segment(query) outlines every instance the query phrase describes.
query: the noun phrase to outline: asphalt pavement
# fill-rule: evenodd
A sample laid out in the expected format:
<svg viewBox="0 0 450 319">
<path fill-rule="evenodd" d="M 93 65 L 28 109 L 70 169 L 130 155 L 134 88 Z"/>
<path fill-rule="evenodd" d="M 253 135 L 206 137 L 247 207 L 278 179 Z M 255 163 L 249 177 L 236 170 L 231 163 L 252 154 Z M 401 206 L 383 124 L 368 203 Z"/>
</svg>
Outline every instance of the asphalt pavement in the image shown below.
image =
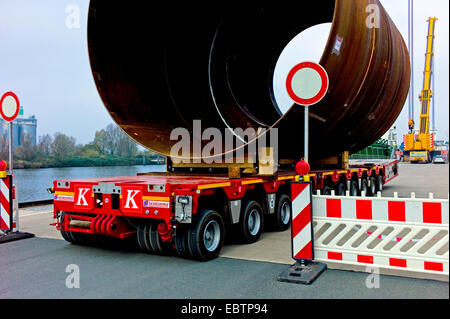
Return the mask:
<svg viewBox="0 0 450 319">
<path fill-rule="evenodd" d="M 412 192 L 414 192 L 417 198 L 428 198 L 430 193 L 433 193 L 434 198 L 444 199 L 448 199 L 449 193 L 449 164 L 420 164 L 400 163 L 399 168 L 399 176 L 385 185 L 383 192 L 383 196 L 389 197 L 394 195 L 394 191 L 398 193 L 399 197 L 410 197 Z"/>
<path fill-rule="evenodd" d="M 366 282 L 373 283 L 369 274 L 337 270 L 327 270 L 310 286 L 278 282 L 277 276 L 286 269 L 288 265 L 264 262 L 248 261 L 221 257 L 209 262 L 198 262 L 173 256 L 156 256 L 137 252 L 130 248 L 86 247 L 73 245 L 58 239 L 38 238 L 23 240 L 0 245 L 0 299 L 13 298 L 33 298 L 48 299 L 71 298 L 113 298 L 200 299 L 378 299 L 400 299 L 427 298 L 434 299 L 449 298 L 448 283 L 429 280 L 406 278 L 391 276 L 379 276 L 379 288 L 368 288 Z M 74 264 L 77 268 L 79 275 L 79 288 L 67 288 L 66 283 L 70 285 L 75 283 L 70 276 L 74 274 Z"/>
</svg>

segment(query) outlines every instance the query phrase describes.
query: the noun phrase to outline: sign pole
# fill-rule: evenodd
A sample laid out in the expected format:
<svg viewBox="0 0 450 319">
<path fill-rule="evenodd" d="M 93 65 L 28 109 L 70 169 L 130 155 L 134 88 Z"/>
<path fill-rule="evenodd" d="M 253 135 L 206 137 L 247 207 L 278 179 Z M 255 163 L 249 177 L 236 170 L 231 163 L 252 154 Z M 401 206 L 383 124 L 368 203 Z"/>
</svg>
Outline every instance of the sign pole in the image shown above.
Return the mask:
<svg viewBox="0 0 450 319">
<path fill-rule="evenodd" d="M 303 62 L 293 67 L 289 73 L 286 80 L 286 85 L 287 93 L 294 103 L 304 107 L 304 161 L 309 163 L 309 107 L 316 104 L 322 100 L 327 93 L 329 85 L 329 80 L 328 75 L 325 69 L 317 63 L 309 62 Z"/>
<path fill-rule="evenodd" d="M 7 179 L 9 182 L 8 190 L 9 194 L 9 206 L 10 216 L 9 214 L 10 224 L 8 234 L 4 236 L 0 236 L 0 243 L 33 237 L 35 235 L 28 233 L 23 233 L 19 232 L 19 213 L 18 204 L 17 189 L 15 186 L 13 178 L 13 122 L 17 117 L 20 111 L 20 103 L 17 95 L 12 92 L 7 92 L 0 98 L 0 117 L 9 123 L 9 160 L 8 167 L 9 167 Z M 4 205 L 3 200 L 1 205 Z"/>
<path fill-rule="evenodd" d="M 292 229 L 297 229 L 296 236 L 292 231 L 292 244 L 293 258 L 297 263 L 280 275 L 278 280 L 281 281 L 305 284 L 310 284 L 326 269 L 326 265 L 322 263 L 314 262 L 313 229 L 312 222 L 308 224 L 306 221 L 312 221 L 313 212 L 311 183 L 291 183 L 291 194 L 293 210 L 292 213 Z M 286 80 L 286 87 L 289 97 L 297 104 L 304 107 L 304 162 L 309 163 L 309 107 L 318 103 L 324 98 L 327 93 L 329 85 L 329 79 L 325 69 L 317 63 L 309 62 L 302 62 L 294 67 L 289 73 Z M 297 211 L 295 207 L 308 207 L 307 210 Z M 306 196 L 299 196 L 303 191 L 307 192 Z M 296 172 L 300 175 L 297 169 L 299 162 L 296 166 Z M 306 224 L 310 225 L 310 227 L 302 227 Z M 308 200 L 304 199 L 309 196 Z"/>
<path fill-rule="evenodd" d="M 305 107 L 304 112 L 304 156 L 304 160 L 307 162 L 309 162 L 309 106 L 303 106 Z"/>
<path fill-rule="evenodd" d="M 9 123 L 9 173 L 12 177 L 13 171 L 13 136 L 12 138 L 13 132 L 13 125 L 11 120 Z"/>
<path fill-rule="evenodd" d="M 12 92 L 7 92 L 0 98 L 0 114 L 3 119 L 9 123 L 9 166 L 9 174 L 12 175 L 13 173 L 13 126 L 12 122 L 16 119 L 20 111 L 20 103 L 17 95 Z"/>
</svg>

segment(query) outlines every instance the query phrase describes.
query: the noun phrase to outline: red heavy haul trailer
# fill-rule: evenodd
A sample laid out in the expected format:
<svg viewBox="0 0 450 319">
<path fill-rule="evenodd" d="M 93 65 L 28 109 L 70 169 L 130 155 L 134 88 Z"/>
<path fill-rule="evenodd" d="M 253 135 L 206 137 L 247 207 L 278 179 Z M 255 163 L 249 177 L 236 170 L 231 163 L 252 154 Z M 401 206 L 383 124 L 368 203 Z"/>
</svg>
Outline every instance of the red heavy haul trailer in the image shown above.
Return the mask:
<svg viewBox="0 0 450 319">
<path fill-rule="evenodd" d="M 337 195 L 345 195 L 347 189 L 351 195 L 358 196 L 363 190 L 369 197 L 382 189 L 384 184 L 398 175 L 397 161 L 380 161 L 376 163 L 357 162 L 348 169 L 313 171 L 305 176 L 296 175 L 295 172 L 279 172 L 276 176 L 233 178 L 216 175 L 189 175 L 166 173 L 158 173 L 133 177 L 114 177 L 55 181 L 53 186 L 54 196 L 54 218 L 58 220 L 56 227 L 67 241 L 78 244 L 86 243 L 95 236 L 107 236 L 123 239 L 135 236 L 142 251 L 160 254 L 166 254 L 175 249 L 180 256 L 202 260 L 209 260 L 218 256 L 227 235 L 238 236 L 242 243 L 253 243 L 258 240 L 265 226 L 278 231 L 283 231 L 289 228 L 291 220 L 291 182 L 301 180 L 310 180 L 314 190 L 325 194 L 335 190 Z"/>
<path fill-rule="evenodd" d="M 145 2 L 124 3 L 113 1 L 91 0 L 89 6 L 88 31 L 88 49 L 93 77 L 102 101 L 112 118 L 126 134 L 143 146 L 171 159 L 198 160 L 197 140 L 200 151 L 209 144 L 212 133 L 232 131 L 246 144 L 244 154 L 264 153 L 264 148 L 250 149 L 266 135 L 277 136 L 271 166 L 208 165 L 203 158 L 198 166 L 175 166 L 166 173 L 150 174 L 139 176 L 55 181 L 53 186 L 55 224 L 67 241 L 81 243 L 106 236 L 124 239 L 134 236 L 142 250 L 162 254 L 174 249 L 182 256 L 208 261 L 218 255 L 226 236 L 239 236 L 244 243 L 256 242 L 265 225 L 281 231 L 289 227 L 291 210 L 290 189 L 292 182 L 299 179 L 310 180 L 316 190 L 328 195 L 333 189 L 338 195 L 348 191 L 354 196 L 363 191 L 371 196 L 398 173 L 397 161 L 348 162 L 348 154 L 355 153 L 372 144 L 391 128 L 400 114 L 409 91 L 410 75 L 409 55 L 402 36 L 378 0 L 365 0 L 293 2 L 286 6 L 276 1 L 264 3 L 220 2 L 206 6 L 184 3 L 145 7 Z M 304 109 L 295 104 L 283 115 L 275 99 L 274 72 L 281 53 L 294 36 L 310 27 L 326 22 L 332 22 L 328 40 L 319 64 L 328 72 L 329 89 L 323 99 L 309 110 L 309 159 L 312 170 L 307 176 L 297 176 L 293 166 L 303 155 Z M 179 144 L 172 136 L 186 133 L 193 137 L 190 152 L 174 157 L 171 150 Z M 254 140 L 236 133 L 239 129 L 259 132 Z M 368 18 L 368 7 L 376 9 L 378 19 Z M 229 149 L 220 146 L 218 156 L 229 154 Z M 228 169 L 228 173 L 218 175 L 215 168 Z M 207 130 L 198 132 L 197 121 Z"/>
</svg>

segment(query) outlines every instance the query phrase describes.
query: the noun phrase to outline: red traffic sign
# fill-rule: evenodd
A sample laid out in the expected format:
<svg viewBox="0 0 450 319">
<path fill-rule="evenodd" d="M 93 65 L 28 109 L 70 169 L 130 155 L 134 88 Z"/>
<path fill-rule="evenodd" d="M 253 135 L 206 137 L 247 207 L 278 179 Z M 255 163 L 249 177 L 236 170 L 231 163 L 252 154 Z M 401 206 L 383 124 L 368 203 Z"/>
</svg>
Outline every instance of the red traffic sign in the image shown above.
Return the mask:
<svg viewBox="0 0 450 319">
<path fill-rule="evenodd" d="M 328 74 L 322 66 L 316 63 L 310 62 L 304 62 L 295 66 L 289 73 L 286 82 L 287 91 L 291 99 L 297 104 L 305 106 L 310 106 L 316 104 L 322 100 L 328 91 L 329 83 Z"/>
<path fill-rule="evenodd" d="M 6 92 L 2 97 L 0 101 L 0 113 L 2 117 L 4 120 L 9 122 L 14 121 L 17 117 L 19 113 L 20 109 L 20 105 L 18 97 L 12 92 Z"/>
</svg>

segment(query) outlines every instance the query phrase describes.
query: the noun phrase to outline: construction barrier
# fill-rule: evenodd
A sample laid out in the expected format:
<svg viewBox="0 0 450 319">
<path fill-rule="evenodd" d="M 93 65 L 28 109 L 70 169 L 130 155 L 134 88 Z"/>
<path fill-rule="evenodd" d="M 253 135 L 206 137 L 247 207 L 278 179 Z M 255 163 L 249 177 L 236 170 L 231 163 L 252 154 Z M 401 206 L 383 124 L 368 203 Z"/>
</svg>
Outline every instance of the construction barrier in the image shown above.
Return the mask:
<svg viewBox="0 0 450 319">
<path fill-rule="evenodd" d="M 0 178 L 0 244 L 12 241 L 34 237 L 34 234 L 23 232 L 19 232 L 19 207 L 16 186 L 13 182 L 13 176 L 4 174 Z"/>
<path fill-rule="evenodd" d="M 1 207 L 0 218 L 0 230 L 6 233 L 13 230 L 13 199 L 12 188 L 13 190 L 12 177 L 8 175 L 0 179 L 0 203 Z"/>
<path fill-rule="evenodd" d="M 389 269 L 401 269 L 414 272 L 449 275 L 449 200 L 434 199 L 432 195 L 427 199 L 418 199 L 412 194 L 411 198 L 400 198 L 395 194 L 393 198 L 383 198 L 379 192 L 378 197 L 350 197 L 347 192 L 347 196 L 313 196 L 313 206 L 314 252 L 315 260 L 353 265 L 371 265 L 375 267 Z"/>
<path fill-rule="evenodd" d="M 292 192 L 291 196 L 292 202 L 292 225 L 291 229 L 292 233 L 292 256 L 296 261 L 313 260 L 314 258 L 313 240 L 312 233 L 313 230 L 312 225 L 312 209 L 311 205 L 312 201 L 311 183 L 297 182 L 298 183 L 292 183 L 291 188 Z"/>
<path fill-rule="evenodd" d="M 313 283 L 327 267 L 326 264 L 315 262 L 314 259 L 313 221 L 312 216 L 313 208 L 311 182 L 296 182 L 291 184 L 292 214 L 292 225 L 291 229 L 292 243 L 292 256 L 296 263 L 278 276 L 278 280 L 284 282 L 307 284 Z"/>
</svg>

